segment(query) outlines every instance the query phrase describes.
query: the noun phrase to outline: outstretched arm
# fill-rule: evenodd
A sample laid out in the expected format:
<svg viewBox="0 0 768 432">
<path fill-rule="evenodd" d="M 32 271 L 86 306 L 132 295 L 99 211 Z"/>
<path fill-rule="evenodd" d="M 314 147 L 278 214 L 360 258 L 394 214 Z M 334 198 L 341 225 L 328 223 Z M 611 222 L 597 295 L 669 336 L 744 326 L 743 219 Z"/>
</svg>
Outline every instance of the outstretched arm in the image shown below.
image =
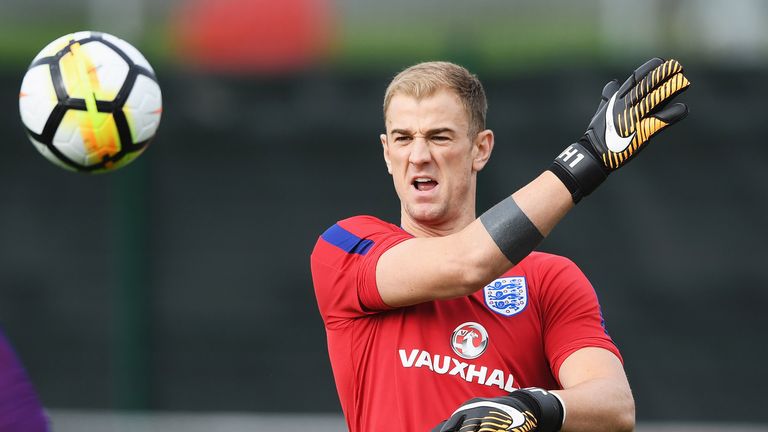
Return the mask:
<svg viewBox="0 0 768 432">
<path fill-rule="evenodd" d="M 603 90 L 598 108 L 582 138 L 565 149 L 555 160 L 550 169 L 460 231 L 444 237 L 418 238 L 403 242 L 384 253 L 379 260 L 376 271 L 377 286 L 384 302 L 393 307 L 407 306 L 431 300 L 458 297 L 472 293 L 497 277 L 527 255 L 538 244 L 581 198 L 593 192 L 609 175 L 635 157 L 655 134 L 686 116 L 687 106 L 669 101 L 689 86 L 680 64 L 673 60 L 666 61 L 656 58 L 640 66 L 620 87 L 617 81 L 610 81 Z"/>
<path fill-rule="evenodd" d="M 432 300 L 457 297 L 470 294 L 491 281 L 529 253 L 554 227 L 574 205 L 568 190 L 556 176 L 547 171 L 513 194 L 491 219 L 491 223 L 507 222 L 509 226 L 498 226 L 487 228 L 482 216 L 458 233 L 442 237 L 415 238 L 399 244 L 382 255 L 377 266 L 377 284 L 384 303 L 394 307 L 405 306 Z M 507 255 L 503 253 L 493 236 L 501 237 L 500 242 L 509 244 Z"/>
</svg>

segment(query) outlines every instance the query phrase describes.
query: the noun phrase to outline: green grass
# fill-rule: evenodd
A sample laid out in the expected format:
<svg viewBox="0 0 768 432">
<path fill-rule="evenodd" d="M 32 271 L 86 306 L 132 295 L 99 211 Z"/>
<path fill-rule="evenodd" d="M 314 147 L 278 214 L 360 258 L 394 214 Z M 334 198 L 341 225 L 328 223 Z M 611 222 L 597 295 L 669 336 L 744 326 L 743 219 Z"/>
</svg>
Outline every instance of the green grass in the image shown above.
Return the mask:
<svg viewBox="0 0 768 432">
<path fill-rule="evenodd" d="M 497 17 L 496 22 L 485 19 L 481 25 L 452 26 L 442 22 L 432 23 L 428 22 L 408 23 L 361 22 L 347 23 L 339 29 L 332 46 L 328 65 L 334 69 L 361 72 L 392 69 L 419 61 L 441 59 L 456 61 L 476 70 L 488 73 L 528 70 L 561 63 L 579 62 L 600 57 L 599 36 L 593 25 L 574 19 L 550 20 L 545 22 L 522 18 Z M 0 68 L 24 69 L 31 60 L 47 43 L 64 34 L 88 28 L 85 24 L 67 20 L 59 21 L 29 23 L 9 22 L 0 24 Z M 178 63 L 167 26 L 158 24 L 146 26 L 147 31 L 140 40 L 131 40 L 156 68 Z"/>
<path fill-rule="evenodd" d="M 343 69 L 360 70 L 378 69 L 384 67 L 391 68 L 393 63 L 408 64 L 417 61 L 440 59 L 459 61 L 475 69 L 505 71 L 525 70 L 565 62 L 579 62 L 600 56 L 599 36 L 593 26 L 553 21 L 544 25 L 540 22 L 527 22 L 523 20 L 512 23 L 506 22 L 484 23 L 480 32 L 476 27 L 473 31 L 426 25 L 403 25 L 393 28 L 384 24 L 362 23 L 346 27 L 338 38 L 334 51 L 333 64 Z"/>
<path fill-rule="evenodd" d="M 84 24 L 68 21 L 66 25 L 59 21 L 54 22 L 29 24 L 0 23 L 0 68 L 7 70 L 12 69 L 22 69 L 26 68 L 39 51 L 52 41 L 59 37 L 77 31 L 86 30 L 107 31 L 102 29 L 88 27 Z M 172 60 L 170 44 L 166 27 L 154 26 L 139 40 L 128 41 L 141 51 L 154 67 L 165 64 Z"/>
</svg>

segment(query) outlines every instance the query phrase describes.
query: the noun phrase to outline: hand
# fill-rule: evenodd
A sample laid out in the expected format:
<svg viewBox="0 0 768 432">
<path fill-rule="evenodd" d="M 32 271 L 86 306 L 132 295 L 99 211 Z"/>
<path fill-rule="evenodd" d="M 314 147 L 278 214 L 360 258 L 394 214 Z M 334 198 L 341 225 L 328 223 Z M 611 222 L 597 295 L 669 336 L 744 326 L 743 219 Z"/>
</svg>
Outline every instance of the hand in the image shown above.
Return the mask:
<svg viewBox="0 0 768 432">
<path fill-rule="evenodd" d="M 471 399 L 460 406 L 447 421 L 440 422 L 431 432 L 471 432 L 475 431 L 510 432 L 558 432 L 564 420 L 564 409 L 561 400 L 553 394 L 539 388 L 530 388 L 515 391 L 506 396 L 491 398 L 477 398 Z"/>
<path fill-rule="evenodd" d="M 620 86 L 616 80 L 611 81 L 604 87 L 600 104 L 583 137 L 563 151 L 555 160 L 550 170 L 558 176 L 568 188 L 576 202 L 593 191 L 613 171 L 624 165 L 641 151 L 651 138 L 666 127 L 683 119 L 688 113 L 687 105 L 669 102 L 691 84 L 683 74 L 683 67 L 677 61 L 654 58 L 642 65 Z"/>
</svg>

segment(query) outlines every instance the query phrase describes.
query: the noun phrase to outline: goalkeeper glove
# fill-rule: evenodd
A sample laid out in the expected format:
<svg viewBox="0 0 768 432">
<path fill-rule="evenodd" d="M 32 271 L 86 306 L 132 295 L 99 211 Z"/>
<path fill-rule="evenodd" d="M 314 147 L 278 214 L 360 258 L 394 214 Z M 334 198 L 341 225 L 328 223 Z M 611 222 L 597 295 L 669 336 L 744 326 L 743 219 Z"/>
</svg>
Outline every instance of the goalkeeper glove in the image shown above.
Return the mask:
<svg viewBox="0 0 768 432">
<path fill-rule="evenodd" d="M 431 432 L 467 432 L 478 431 L 501 432 L 556 432 L 560 430 L 565 418 L 565 411 L 561 400 L 556 395 L 539 388 L 528 388 L 515 391 L 505 396 L 490 398 L 474 398 L 461 405 L 448 420 L 441 422 Z"/>
<path fill-rule="evenodd" d="M 687 105 L 680 103 L 668 104 L 674 97 L 686 89 L 691 84 L 683 74 L 683 67 L 677 61 L 654 58 L 642 65 L 620 86 L 615 79 L 607 83 L 602 92 L 602 98 L 597 110 L 590 123 L 586 132 L 580 140 L 566 148 L 555 160 L 549 169 L 564 183 L 572 195 L 574 202 L 589 194 L 607 178 L 608 174 L 622 166 L 638 154 L 652 137 L 666 127 L 683 119 L 688 113 Z"/>
</svg>

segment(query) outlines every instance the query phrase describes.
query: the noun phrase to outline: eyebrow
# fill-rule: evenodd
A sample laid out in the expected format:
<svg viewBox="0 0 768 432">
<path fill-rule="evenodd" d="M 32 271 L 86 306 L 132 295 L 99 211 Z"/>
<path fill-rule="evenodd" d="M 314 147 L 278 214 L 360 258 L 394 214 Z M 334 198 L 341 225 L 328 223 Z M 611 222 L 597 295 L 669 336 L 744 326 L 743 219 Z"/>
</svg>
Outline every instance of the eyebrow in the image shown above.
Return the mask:
<svg viewBox="0 0 768 432">
<path fill-rule="evenodd" d="M 425 135 L 430 136 L 439 134 L 447 132 L 452 133 L 456 132 L 452 129 L 447 127 L 437 128 L 426 131 Z M 409 136 L 414 135 L 412 131 L 404 129 L 393 129 L 389 134 L 396 134 L 407 135 Z"/>
</svg>

